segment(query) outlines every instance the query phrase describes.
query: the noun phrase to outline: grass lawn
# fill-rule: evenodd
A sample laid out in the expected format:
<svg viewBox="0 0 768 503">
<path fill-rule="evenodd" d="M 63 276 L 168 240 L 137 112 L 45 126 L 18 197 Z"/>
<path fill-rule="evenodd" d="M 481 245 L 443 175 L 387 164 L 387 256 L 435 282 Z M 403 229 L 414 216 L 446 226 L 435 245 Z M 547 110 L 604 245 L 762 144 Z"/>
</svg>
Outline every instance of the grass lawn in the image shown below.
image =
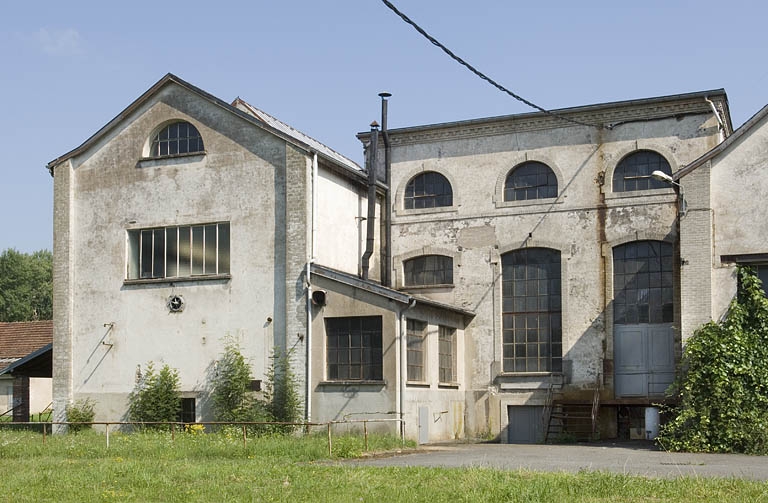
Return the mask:
<svg viewBox="0 0 768 503">
<path fill-rule="evenodd" d="M 125 501 L 148 502 L 298 501 L 342 502 L 543 501 L 623 502 L 628 501 L 702 501 L 735 502 L 768 501 L 768 484 L 735 479 L 652 479 L 604 473 L 555 474 L 473 468 L 465 469 L 354 467 L 339 464 L 329 457 L 324 435 L 301 438 L 267 437 L 250 439 L 244 448 L 239 432 L 208 434 L 177 434 L 174 442 L 168 433 L 112 434 L 107 449 L 104 435 L 90 431 L 47 438 L 45 445 L 39 433 L 0 430 L 0 489 L 8 501 Z M 363 449 L 362 437 L 334 438 L 335 453 L 345 457 L 358 456 Z M 370 437 L 371 450 L 380 451 L 400 447 L 396 438 Z"/>
</svg>

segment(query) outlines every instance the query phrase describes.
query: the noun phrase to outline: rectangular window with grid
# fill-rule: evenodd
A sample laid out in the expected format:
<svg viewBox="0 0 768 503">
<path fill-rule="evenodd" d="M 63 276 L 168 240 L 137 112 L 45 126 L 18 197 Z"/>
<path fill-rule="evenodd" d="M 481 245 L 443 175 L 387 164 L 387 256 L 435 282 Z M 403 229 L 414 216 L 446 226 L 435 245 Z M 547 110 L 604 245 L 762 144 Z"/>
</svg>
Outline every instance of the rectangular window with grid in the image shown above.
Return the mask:
<svg viewBox="0 0 768 503">
<path fill-rule="evenodd" d="M 165 227 L 128 230 L 128 246 L 127 279 L 145 279 L 176 278 L 230 274 L 230 226 L 227 222 L 196 225 Z"/>
<path fill-rule="evenodd" d="M 325 318 L 326 334 L 327 380 L 331 381 L 364 380 L 379 381 L 383 379 L 382 366 L 382 316 L 365 316 L 361 317 Z"/>
<path fill-rule="evenodd" d="M 451 327 L 439 326 L 439 331 L 438 335 L 439 343 L 439 383 L 452 383 L 456 382 L 456 356 L 457 352 L 456 345 L 456 329 Z"/>
<path fill-rule="evenodd" d="M 425 359 L 427 324 L 420 320 L 407 319 L 407 380 L 421 382 L 425 380 Z"/>
</svg>

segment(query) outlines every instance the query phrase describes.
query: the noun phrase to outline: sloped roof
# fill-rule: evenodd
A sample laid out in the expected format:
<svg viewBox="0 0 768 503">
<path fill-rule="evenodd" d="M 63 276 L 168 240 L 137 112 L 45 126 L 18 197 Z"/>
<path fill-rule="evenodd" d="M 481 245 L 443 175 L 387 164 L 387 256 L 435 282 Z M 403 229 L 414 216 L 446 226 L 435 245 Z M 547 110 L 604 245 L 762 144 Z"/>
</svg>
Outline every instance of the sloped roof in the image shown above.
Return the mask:
<svg viewBox="0 0 768 503">
<path fill-rule="evenodd" d="M 691 172 L 708 161 L 716 157 L 720 154 L 725 151 L 764 119 L 768 114 L 768 105 L 766 105 L 736 130 L 727 138 L 715 147 L 687 165 L 676 171 L 673 175 L 673 180 L 678 180 Z"/>
<path fill-rule="evenodd" d="M 79 146 L 63 155 L 49 162 L 46 166 L 53 176 L 55 166 L 82 153 L 93 145 L 168 83 L 173 83 L 250 122 L 307 151 L 316 151 L 319 157 L 325 158 L 332 163 L 339 165 L 347 172 L 358 177 L 363 176 L 361 167 L 349 159 L 334 151 L 328 147 L 271 116 L 248 105 L 253 111 L 242 110 L 183 80 L 173 74 L 168 73 L 124 110 Z"/>
<path fill-rule="evenodd" d="M 269 114 L 257 108 L 238 97 L 232 104 L 232 106 L 242 110 L 258 119 L 272 128 L 280 131 L 289 136 L 298 140 L 339 163 L 351 169 L 361 171 L 361 167 L 351 160 L 311 137 L 299 131 Z"/>
<path fill-rule="evenodd" d="M 53 337 L 53 323 L 50 319 L 45 321 L 17 322 L 0 322 L 0 358 L 5 359 L 15 359 L 22 358 L 34 352 L 47 345 L 52 343 Z"/>
</svg>

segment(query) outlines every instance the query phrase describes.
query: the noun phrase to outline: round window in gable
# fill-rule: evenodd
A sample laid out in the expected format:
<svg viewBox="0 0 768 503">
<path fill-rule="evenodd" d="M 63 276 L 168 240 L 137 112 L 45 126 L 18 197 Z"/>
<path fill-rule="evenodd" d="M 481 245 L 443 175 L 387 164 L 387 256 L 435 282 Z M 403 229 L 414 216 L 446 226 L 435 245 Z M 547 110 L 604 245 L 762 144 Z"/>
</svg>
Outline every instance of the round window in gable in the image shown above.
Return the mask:
<svg viewBox="0 0 768 503">
<path fill-rule="evenodd" d="M 171 295 L 167 301 L 167 305 L 168 309 L 172 312 L 181 312 L 184 310 L 185 304 L 183 297 L 179 295 Z"/>
</svg>

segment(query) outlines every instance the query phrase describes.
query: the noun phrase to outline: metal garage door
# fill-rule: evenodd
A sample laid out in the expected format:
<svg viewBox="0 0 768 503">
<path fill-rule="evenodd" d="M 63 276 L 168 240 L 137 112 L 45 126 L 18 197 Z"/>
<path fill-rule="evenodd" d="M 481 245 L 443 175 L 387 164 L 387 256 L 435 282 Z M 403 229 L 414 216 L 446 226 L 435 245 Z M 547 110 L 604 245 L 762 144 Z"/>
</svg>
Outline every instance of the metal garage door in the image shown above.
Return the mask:
<svg viewBox="0 0 768 503">
<path fill-rule="evenodd" d="M 539 443 L 543 442 L 543 427 L 542 418 L 543 406 L 508 406 L 508 443 Z"/>
</svg>

